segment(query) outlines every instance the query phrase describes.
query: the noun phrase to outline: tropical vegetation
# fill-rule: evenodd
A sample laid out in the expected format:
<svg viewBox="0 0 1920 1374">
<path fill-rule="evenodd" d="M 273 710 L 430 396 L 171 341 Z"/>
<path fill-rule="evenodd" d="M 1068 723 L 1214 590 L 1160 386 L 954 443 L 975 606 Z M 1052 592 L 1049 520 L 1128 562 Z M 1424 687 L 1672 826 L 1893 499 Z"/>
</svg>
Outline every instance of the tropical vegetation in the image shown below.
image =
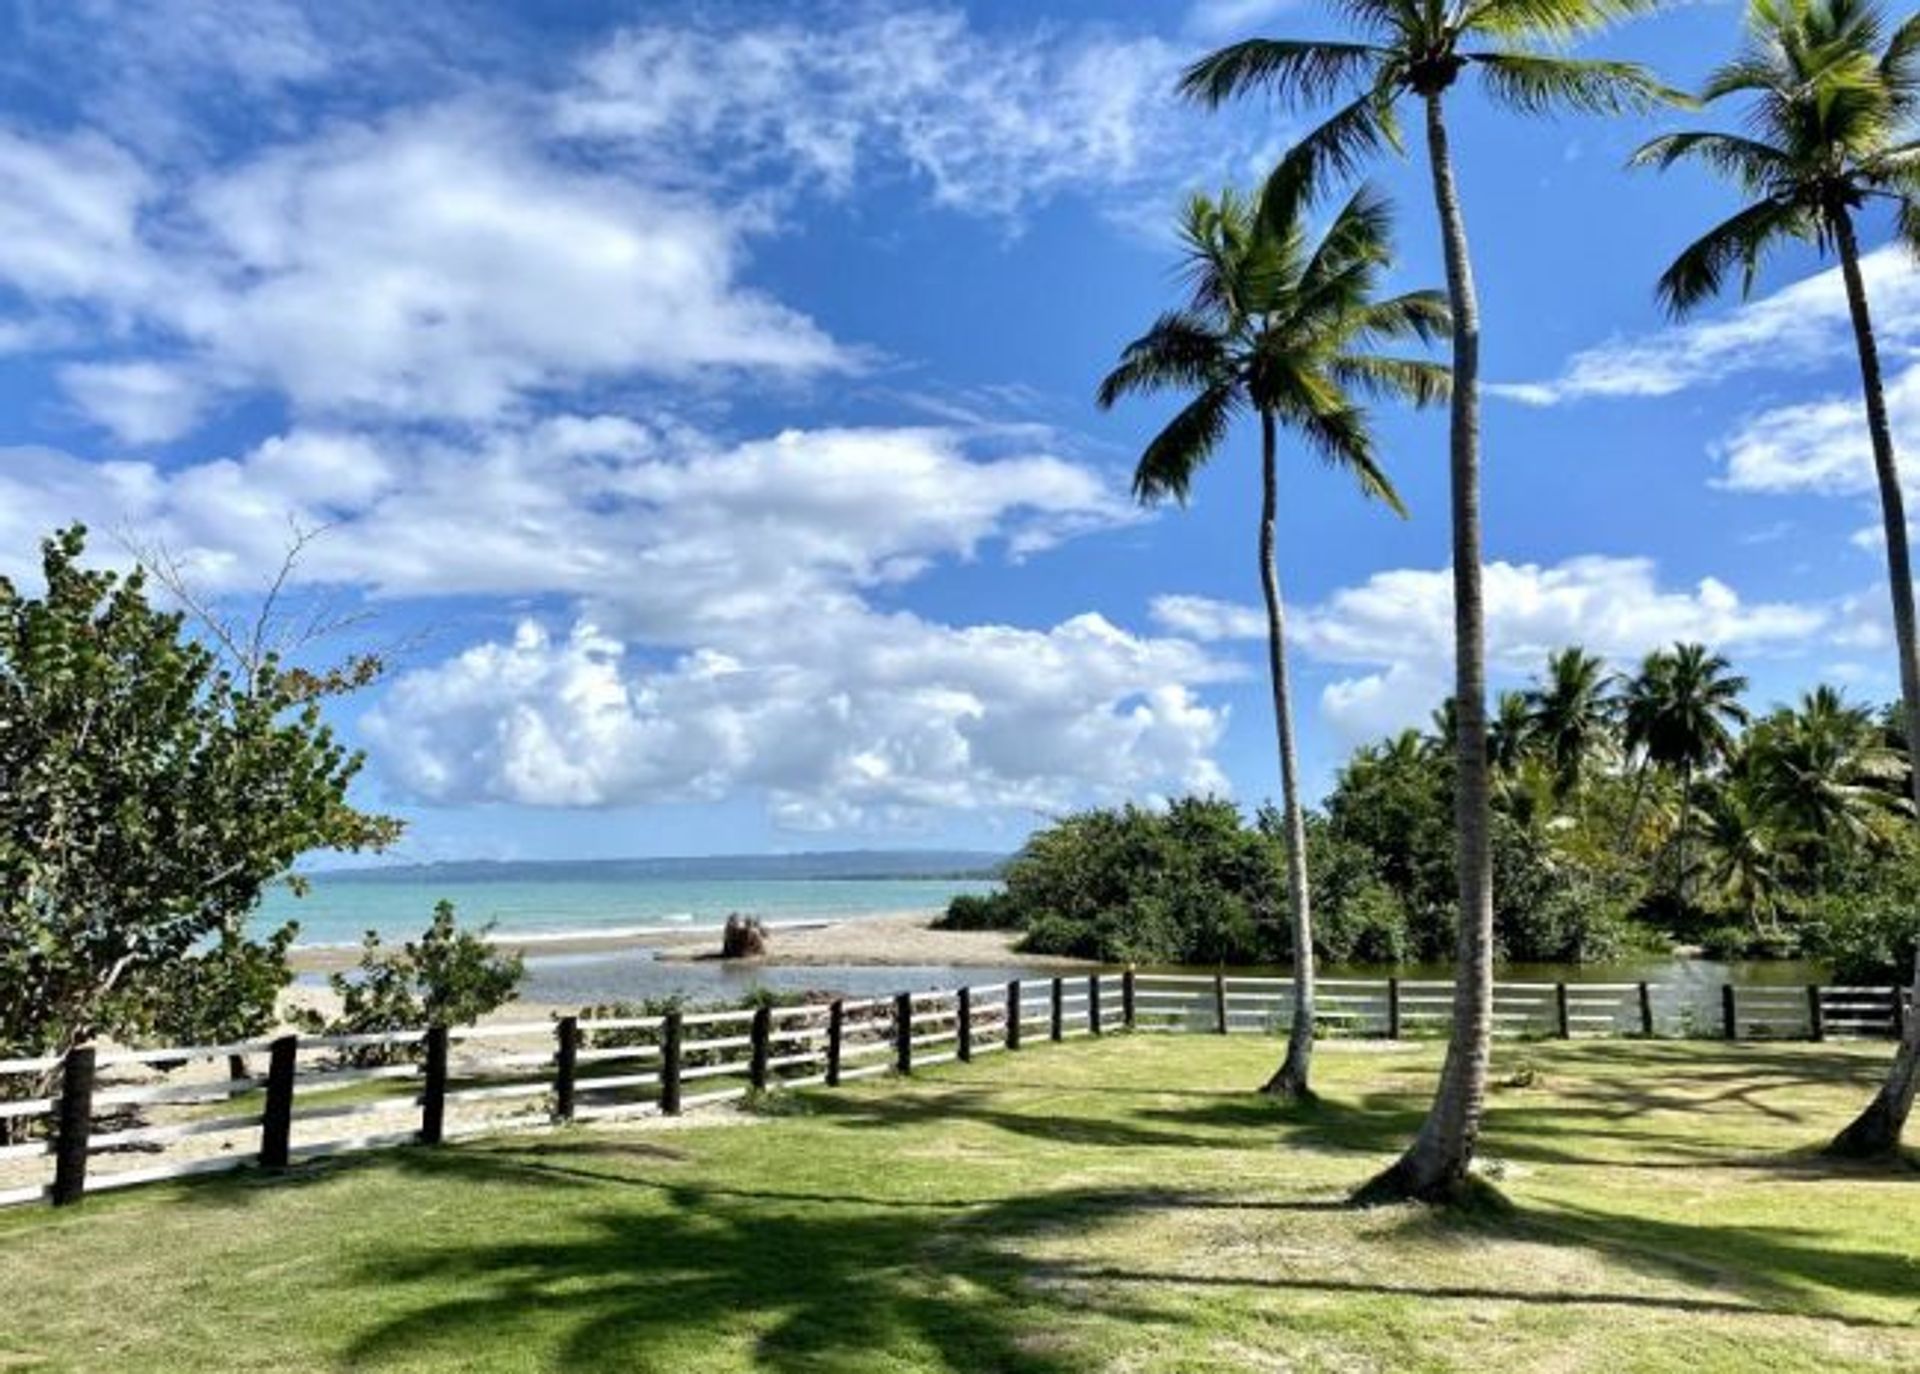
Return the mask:
<svg viewBox="0 0 1920 1374">
<path fill-rule="evenodd" d="M 1703 646 L 1683 644 L 1647 656 L 1632 673 L 1613 674 L 1578 646 L 1552 653 L 1531 690 L 1507 694 L 1496 725 L 1490 829 L 1497 957 L 1514 961 L 1584 962 L 1611 959 L 1637 948 L 1695 947 L 1723 957 L 1804 955 L 1833 960 L 1841 980 L 1885 985 L 1902 980 L 1920 933 L 1920 850 L 1911 821 L 1908 751 L 1895 709 L 1875 710 L 1825 686 L 1756 716 L 1740 699 L 1741 678 Z M 1229 802 L 1187 798 L 1159 811 L 1130 807 L 1082 812 L 1038 831 L 1008 867 L 1001 893 L 955 900 L 949 922 L 1023 929 L 1028 949 L 1129 963 L 1291 963 L 1297 934 L 1279 917 L 1287 875 L 1278 817 L 1269 808 L 1250 820 Z M 1337 963 L 1425 963 L 1443 960 L 1456 943 L 1453 714 L 1440 708 L 1430 733 L 1409 732 L 1357 749 L 1305 826 L 1308 869 L 1316 896 L 1315 954 Z"/>
<path fill-rule="evenodd" d="M 245 1025 L 262 970 L 283 972 L 287 931 L 249 949 L 244 931 L 263 889 L 309 850 L 378 848 L 398 833 L 394 821 L 352 807 L 347 793 L 361 763 L 321 720 L 321 680 L 266 658 L 255 675 L 242 679 L 185 629 L 182 617 L 151 605 L 144 576 L 87 567 L 85 530 L 75 525 L 48 538 L 42 550 L 43 591 L 33 596 L 0 577 L 0 854 L 0 1057 L 53 1055 L 97 1034 L 218 1026 L 234 1011 Z M 179 975 L 186 960 L 223 980 L 218 990 L 193 986 Z"/>
<path fill-rule="evenodd" d="M 1920 251 L 1920 147 L 1915 119 L 1920 112 L 1920 15 L 1911 15 L 1890 32 L 1881 12 L 1865 0 L 1752 0 L 1743 51 L 1712 75 L 1700 95 L 1704 103 L 1743 100 L 1744 132 L 1691 131 L 1666 135 L 1643 146 L 1635 161 L 1664 168 L 1680 161 L 1699 161 L 1734 182 L 1750 202 L 1686 248 L 1660 278 L 1659 295 L 1675 314 L 1685 314 L 1721 291 L 1728 273 L 1738 268 L 1749 290 L 1762 257 L 1787 240 L 1804 240 L 1839 257 L 1858 355 L 1866 424 L 1880 503 L 1906 736 L 1920 739 L 1920 654 L 1904 493 L 1885 399 L 1881 365 L 1861 262 L 1857 218 L 1871 207 L 1892 211 L 1897 238 Z M 1876 1154 L 1895 1146 L 1920 1088 L 1920 1030 L 1905 1040 L 1882 1093 L 1833 1145 L 1844 1154 Z M 1914 774 L 1911 796 L 1920 808 L 1920 773 Z"/>
</svg>

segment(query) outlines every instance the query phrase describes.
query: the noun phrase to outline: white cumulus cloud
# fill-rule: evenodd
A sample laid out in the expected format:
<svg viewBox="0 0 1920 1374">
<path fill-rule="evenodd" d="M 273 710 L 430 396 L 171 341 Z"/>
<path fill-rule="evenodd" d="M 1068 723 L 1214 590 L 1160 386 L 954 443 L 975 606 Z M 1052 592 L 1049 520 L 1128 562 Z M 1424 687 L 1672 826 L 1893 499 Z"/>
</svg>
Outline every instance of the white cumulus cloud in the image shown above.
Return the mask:
<svg viewBox="0 0 1920 1374">
<path fill-rule="evenodd" d="M 559 597 L 568 608 L 399 676 L 364 722 L 386 777 L 432 800 L 591 806 L 760 793 L 785 826 L 884 824 L 942 809 L 1054 810 L 1090 799 L 1227 785 L 1213 758 L 1227 714 L 1199 691 L 1240 673 L 1185 637 L 1136 635 L 1090 613 L 1042 627 L 943 623 L 887 606 L 896 591 L 940 563 L 1036 556 L 1063 538 L 1140 518 L 1097 472 L 1063 458 L 946 428 L 795 431 L 729 444 L 687 429 L 604 416 L 568 416 L 495 431 L 475 447 L 311 429 L 276 437 L 240 455 L 168 471 L 146 463 L 96 464 L 46 450 L 14 450 L 0 459 L 0 572 L 27 574 L 38 533 L 76 515 L 169 548 L 206 590 L 253 590 L 278 561 L 291 522 L 331 528 L 310 546 L 297 578 L 386 598 Z"/>
<path fill-rule="evenodd" d="M 1652 558 L 1587 555 L 1550 565 L 1491 562 L 1484 569 L 1488 660 L 1492 675 L 1516 682 L 1538 671 L 1551 651 L 1574 643 L 1624 666 L 1653 649 L 1680 641 L 1701 641 L 1722 649 L 1787 649 L 1839 622 L 1839 608 L 1803 603 L 1747 602 L 1729 585 L 1709 576 L 1688 590 L 1662 587 Z M 1345 740 L 1364 741 L 1423 721 L 1451 690 L 1453 616 L 1451 570 L 1402 568 L 1384 571 L 1290 614 L 1290 645 L 1320 663 L 1370 670 L 1336 679 L 1322 690 L 1321 713 Z M 1264 635 L 1264 620 L 1256 609 L 1197 597 L 1168 597 L 1154 606 L 1159 624 L 1202 638 L 1254 638 Z"/>
<path fill-rule="evenodd" d="M 1210 752 L 1225 725 L 1225 711 L 1200 704 L 1186 683 L 1218 674 L 1192 646 L 1131 636 L 1092 614 L 1041 631 L 1002 626 L 946 627 L 907 616 L 839 612 L 813 636 L 786 638 L 777 652 L 745 658 L 702 649 L 655 668 L 630 661 L 629 646 L 581 621 L 562 639 L 527 621 L 510 641 L 481 644 L 438 666 L 405 674 L 365 724 L 388 772 L 428 799 L 578 806 L 717 799 L 747 788 L 764 792 L 777 821 L 798 828 L 839 827 L 939 810 L 990 808 L 1044 811 L 1161 788 L 1225 788 Z"/>
</svg>

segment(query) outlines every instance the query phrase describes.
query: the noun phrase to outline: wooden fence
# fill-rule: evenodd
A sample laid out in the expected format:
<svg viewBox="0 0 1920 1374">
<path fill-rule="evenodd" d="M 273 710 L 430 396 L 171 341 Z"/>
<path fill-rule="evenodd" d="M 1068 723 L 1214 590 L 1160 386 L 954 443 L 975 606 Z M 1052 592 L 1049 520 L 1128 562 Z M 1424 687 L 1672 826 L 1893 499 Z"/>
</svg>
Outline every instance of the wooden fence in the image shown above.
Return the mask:
<svg viewBox="0 0 1920 1374">
<path fill-rule="evenodd" d="M 31 1138 L 0 1148 L 0 1206 L 41 1201 L 67 1205 L 90 1193 L 254 1165 L 273 1171 L 316 1156 L 555 1124 L 680 1113 L 758 1091 L 839 1084 L 1110 1030 L 1278 1033 L 1290 1020 L 1292 988 L 1289 979 L 1128 971 L 770 1008 L 516 1023 L 154 1049 L 78 1047 L 62 1058 L 0 1060 L 0 1117 Z M 1722 986 L 1716 1025 L 1670 984 L 1499 983 L 1494 994 L 1496 1033 L 1566 1038 L 1619 1035 L 1813 1039 L 1897 1035 L 1911 1011 L 1898 988 Z M 1445 982 L 1329 979 L 1318 982 L 1317 1021 L 1324 1034 L 1395 1038 L 1445 1034 L 1453 988 Z M 6 1095 L 26 1082 L 34 1096 Z"/>
</svg>

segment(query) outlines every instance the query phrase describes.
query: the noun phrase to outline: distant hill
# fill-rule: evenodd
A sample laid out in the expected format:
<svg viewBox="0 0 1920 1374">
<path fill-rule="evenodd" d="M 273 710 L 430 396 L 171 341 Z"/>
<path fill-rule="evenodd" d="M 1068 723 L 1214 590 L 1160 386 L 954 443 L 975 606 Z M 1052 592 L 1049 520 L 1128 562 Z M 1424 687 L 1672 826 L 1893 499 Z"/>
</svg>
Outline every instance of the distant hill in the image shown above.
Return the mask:
<svg viewBox="0 0 1920 1374">
<path fill-rule="evenodd" d="M 521 861 L 455 861 L 319 871 L 311 875 L 329 883 L 350 882 L 603 882 L 671 879 L 705 881 L 831 879 L 842 880 L 996 878 L 1010 855 L 971 850 L 854 850 L 770 855 L 732 855 L 592 860 Z"/>
</svg>

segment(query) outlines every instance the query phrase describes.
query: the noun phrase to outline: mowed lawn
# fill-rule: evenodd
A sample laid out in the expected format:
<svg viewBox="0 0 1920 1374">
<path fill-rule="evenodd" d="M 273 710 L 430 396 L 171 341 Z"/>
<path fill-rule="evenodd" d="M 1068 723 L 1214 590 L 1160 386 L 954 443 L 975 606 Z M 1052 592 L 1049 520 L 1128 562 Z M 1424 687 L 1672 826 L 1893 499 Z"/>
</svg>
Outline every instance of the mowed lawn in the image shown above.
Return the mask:
<svg viewBox="0 0 1920 1374">
<path fill-rule="evenodd" d="M 1868 1093 L 1887 1048 L 1627 1042 L 1512 1045 L 1499 1050 L 1485 1153 L 1512 1210 L 1460 1218 L 1405 1207 L 1356 1212 L 1342 1203 L 1418 1122 L 1438 1060 L 1437 1046 L 1322 1046 L 1323 1104 L 1293 1113 L 1250 1095 L 1280 1048 L 1269 1040 L 1189 1035 L 1038 1047 L 916 1077 L 788 1097 L 730 1123 L 556 1132 L 364 1156 L 269 1180 L 243 1176 L 97 1198 L 74 1210 L 0 1214 L 0 1369 L 62 1370 L 1221 1371 L 1920 1369 L 1920 1171 L 1835 1169 L 1794 1152 L 1831 1132 Z"/>
</svg>

